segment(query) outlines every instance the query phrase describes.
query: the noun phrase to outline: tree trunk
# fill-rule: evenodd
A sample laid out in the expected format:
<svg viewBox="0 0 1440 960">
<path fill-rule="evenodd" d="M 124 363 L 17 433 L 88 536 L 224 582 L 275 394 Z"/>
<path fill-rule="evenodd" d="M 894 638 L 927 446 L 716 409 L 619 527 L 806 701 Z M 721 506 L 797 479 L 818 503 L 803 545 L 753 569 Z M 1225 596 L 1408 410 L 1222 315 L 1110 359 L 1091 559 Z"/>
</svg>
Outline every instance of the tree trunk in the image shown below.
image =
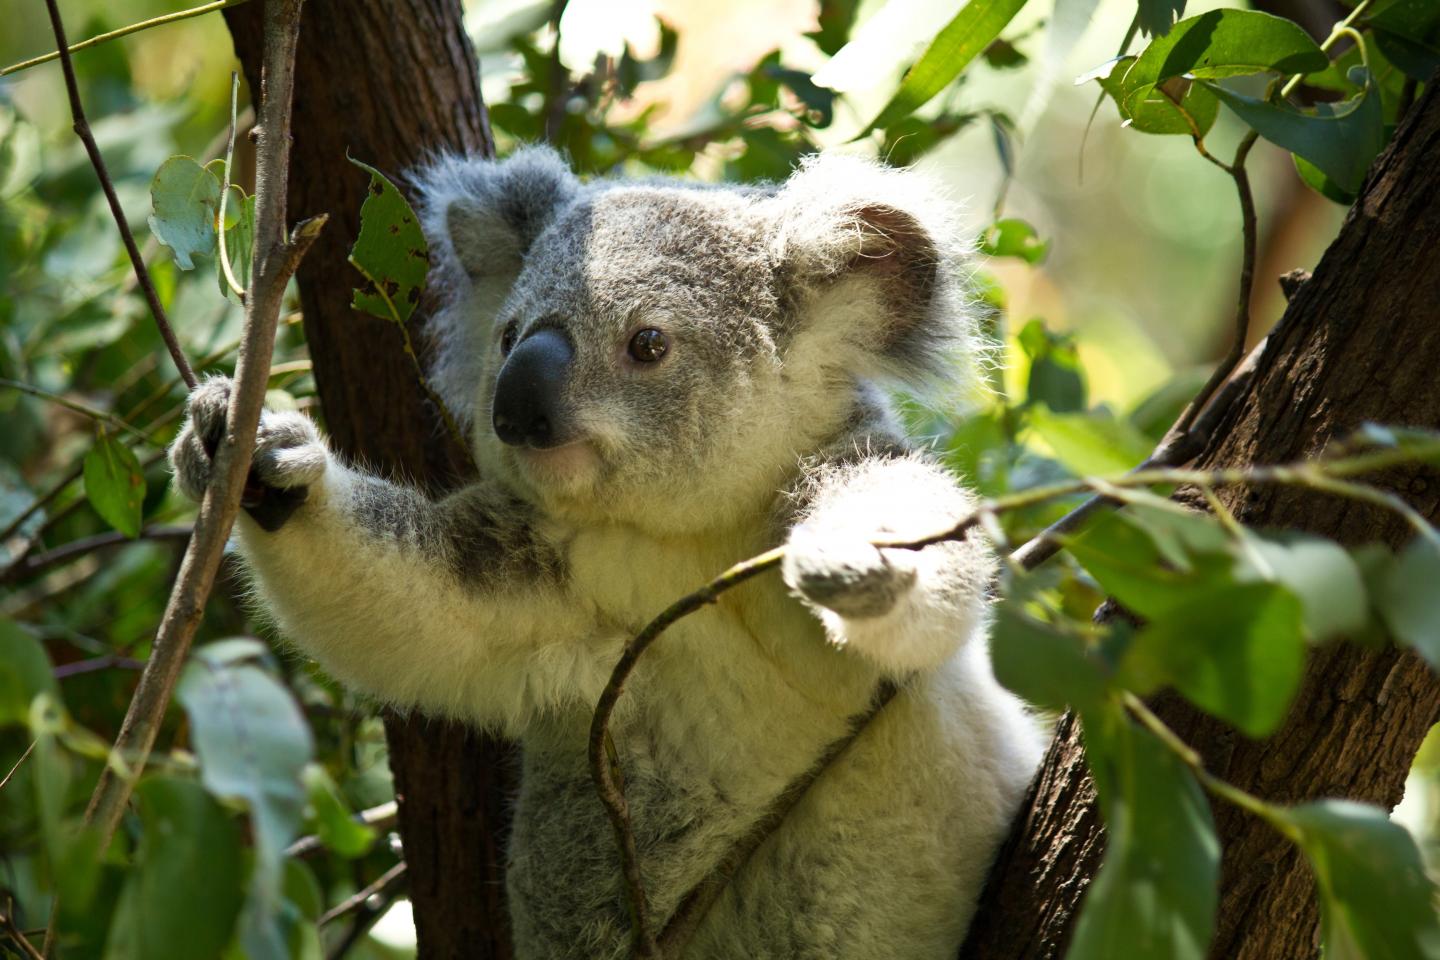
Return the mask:
<svg viewBox="0 0 1440 960">
<path fill-rule="evenodd" d="M 1207 467 L 1281 462 L 1310 457 L 1365 422 L 1440 427 L 1440 187 L 1440 87 L 1433 78 L 1370 177 L 1339 235 L 1270 338 L 1251 389 L 1231 411 L 1196 465 Z M 1289 721 L 1267 741 L 1253 742 L 1171 696 L 1156 699 L 1157 712 L 1200 753 L 1213 773 L 1268 800 L 1289 804 L 1321 797 L 1347 797 L 1391 807 L 1400 799 L 1411 761 L 1428 730 L 1440 717 L 1440 685 L 1421 660 L 1409 653 L 1336 645 L 1315 651 Z M 997 861 L 961 960 L 1056 958 L 1064 956 L 1085 890 L 1103 852 L 1103 834 L 1074 716 L 1063 718 L 1016 826 Z M 1226 804 L 1215 804 L 1216 824 L 1224 850 L 1217 928 L 1210 956 L 1230 960 L 1313 957 L 1318 953 L 1314 880 L 1297 850 L 1262 822 Z M 1297 489 L 1226 491 L 1225 502 L 1247 526 L 1301 528 L 1353 545 L 1379 540 L 1397 547 L 1412 534 L 1391 512 Z M 1404 497 L 1433 521 L 1440 520 L 1440 473 L 1427 467 L 1387 471 L 1378 484 Z"/>
<path fill-rule="evenodd" d="M 394 325 L 348 308 L 358 275 L 345 259 L 357 233 L 369 176 L 346 161 L 347 152 L 396 178 L 440 148 L 492 154 L 474 51 L 463 30 L 459 0 L 310 0 L 305 4 L 296 70 L 289 210 L 295 219 L 328 212 L 331 221 L 300 267 L 298 281 L 306 335 L 329 435 L 341 453 L 435 490 L 460 481 L 465 458 L 427 403 Z M 421 955 L 430 958 L 510 958 L 504 897 L 502 842 L 513 775 L 512 750 L 505 744 L 470 733 L 458 724 L 386 713 L 386 729 Z M 252 91 L 259 89 L 262 4 L 255 2 L 224 11 Z M 424 306 L 411 320 L 412 336 L 421 344 Z"/>
</svg>

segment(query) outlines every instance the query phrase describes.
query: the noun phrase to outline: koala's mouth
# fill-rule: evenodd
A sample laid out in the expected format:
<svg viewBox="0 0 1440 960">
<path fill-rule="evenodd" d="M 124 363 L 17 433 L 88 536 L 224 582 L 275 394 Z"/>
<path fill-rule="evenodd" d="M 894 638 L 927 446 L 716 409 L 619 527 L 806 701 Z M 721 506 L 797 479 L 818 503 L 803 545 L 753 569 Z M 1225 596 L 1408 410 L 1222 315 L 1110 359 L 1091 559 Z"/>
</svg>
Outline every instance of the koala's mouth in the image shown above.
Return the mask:
<svg viewBox="0 0 1440 960">
<path fill-rule="evenodd" d="M 548 448 L 524 447 L 512 448 L 515 460 L 530 477 L 541 482 L 573 482 L 594 477 L 598 472 L 600 465 L 600 457 L 594 445 L 586 439 L 578 439 L 562 445 Z"/>
</svg>

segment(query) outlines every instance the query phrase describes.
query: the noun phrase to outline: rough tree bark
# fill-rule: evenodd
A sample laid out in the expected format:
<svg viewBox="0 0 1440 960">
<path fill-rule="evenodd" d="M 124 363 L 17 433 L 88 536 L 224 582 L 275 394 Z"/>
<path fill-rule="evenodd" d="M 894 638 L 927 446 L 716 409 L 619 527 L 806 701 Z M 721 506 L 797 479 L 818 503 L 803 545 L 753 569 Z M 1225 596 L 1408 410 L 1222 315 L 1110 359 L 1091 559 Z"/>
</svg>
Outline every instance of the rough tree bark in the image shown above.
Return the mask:
<svg viewBox="0 0 1440 960">
<path fill-rule="evenodd" d="M 441 148 L 491 153 L 473 50 L 463 31 L 459 0 L 308 0 L 304 8 L 296 78 L 290 208 L 294 218 L 329 212 L 329 228 L 311 250 L 298 275 L 304 325 L 327 428 L 339 451 L 437 490 L 453 485 L 462 475 L 465 456 L 450 439 L 426 401 L 393 324 L 348 308 L 357 275 L 345 258 L 356 233 L 369 176 L 346 162 L 347 153 L 396 176 Z M 511 749 L 449 722 L 388 714 L 386 728 L 421 954 L 427 958 L 510 958 L 503 888 L 502 842 L 512 775 Z M 257 88 L 260 48 L 260 3 L 228 8 L 226 17 L 252 90 Z M 410 321 L 418 344 L 425 313 L 422 309 Z"/>
<path fill-rule="evenodd" d="M 1343 228 L 1272 334 L 1251 390 L 1232 410 L 1197 464 L 1205 467 L 1282 462 L 1312 456 L 1365 421 L 1440 427 L 1440 323 L 1440 166 L 1440 87 L 1436 77 L 1410 112 L 1389 150 L 1378 160 Z M 1252 741 L 1169 696 L 1155 704 L 1165 721 L 1202 754 L 1210 771 L 1268 800 L 1290 803 L 1321 797 L 1348 797 L 1391 807 L 1400 799 L 1411 761 L 1428 729 L 1440 719 L 1440 684 L 1419 658 L 1393 649 L 1378 651 L 1339 644 L 1313 652 L 1307 678 L 1288 723 L 1267 741 Z M 961 960 L 1034 960 L 1063 957 L 1084 893 L 1103 852 L 1103 835 L 1075 718 L 1063 718 L 1015 829 L 998 860 Z M 1232 960 L 1311 957 L 1318 953 L 1313 879 L 1300 854 L 1262 822 L 1223 803 L 1215 804 L 1216 823 L 1224 849 L 1218 924 L 1211 957 Z M 1276 489 L 1223 493 L 1227 504 L 1247 526 L 1303 528 L 1352 545 L 1379 540 L 1398 546 L 1411 536 L 1405 524 L 1386 511 L 1297 490 Z M 1377 480 L 1418 507 L 1432 522 L 1440 520 L 1440 472 L 1420 468 L 1393 471 Z"/>
</svg>

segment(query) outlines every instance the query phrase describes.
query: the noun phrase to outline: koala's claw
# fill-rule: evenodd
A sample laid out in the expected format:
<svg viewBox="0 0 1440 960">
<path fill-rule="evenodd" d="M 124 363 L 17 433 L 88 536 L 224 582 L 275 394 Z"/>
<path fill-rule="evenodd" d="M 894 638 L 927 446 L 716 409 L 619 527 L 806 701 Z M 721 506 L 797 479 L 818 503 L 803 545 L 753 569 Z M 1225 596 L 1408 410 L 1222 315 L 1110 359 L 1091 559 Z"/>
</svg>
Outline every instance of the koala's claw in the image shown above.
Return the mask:
<svg viewBox="0 0 1440 960">
<path fill-rule="evenodd" d="M 309 418 L 300 413 L 262 411 L 247 487 L 258 496 L 247 496 L 246 507 L 269 530 L 272 522 L 281 522 L 304 500 L 306 489 L 322 480 L 329 456 L 317 429 Z M 168 453 L 179 490 L 187 497 L 199 501 L 209 481 L 214 453 L 223 435 L 232 386 L 229 377 L 209 377 L 194 389 L 187 402 L 187 419 Z"/>
<path fill-rule="evenodd" d="M 898 558 L 892 560 L 893 551 L 880 551 L 865 540 L 852 536 L 828 535 L 804 524 L 791 530 L 782 566 L 782 574 L 787 587 L 811 603 L 822 606 L 850 619 L 877 617 L 888 613 L 916 581 L 916 570 Z"/>
</svg>

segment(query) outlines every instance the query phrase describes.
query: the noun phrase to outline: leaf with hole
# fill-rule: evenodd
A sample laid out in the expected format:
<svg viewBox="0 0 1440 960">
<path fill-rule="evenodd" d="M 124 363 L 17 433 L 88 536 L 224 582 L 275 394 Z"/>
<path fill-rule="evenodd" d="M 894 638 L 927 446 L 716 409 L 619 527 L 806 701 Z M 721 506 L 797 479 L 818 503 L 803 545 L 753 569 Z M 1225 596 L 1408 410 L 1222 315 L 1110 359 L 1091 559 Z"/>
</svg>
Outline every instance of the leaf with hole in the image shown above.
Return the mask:
<svg viewBox="0 0 1440 960">
<path fill-rule="evenodd" d="M 152 209 L 148 222 L 152 231 L 161 243 L 171 248 L 176 264 L 183 270 L 194 269 L 194 256 L 212 256 L 216 248 L 216 223 L 220 194 L 220 182 L 213 173 L 188 156 L 175 156 L 166 160 L 155 174 L 150 188 Z"/>
<path fill-rule="evenodd" d="M 143 471 L 133 451 L 102 428 L 83 462 L 83 478 L 86 497 L 99 515 L 118 531 L 133 539 L 141 530 L 143 504 L 146 491 L 146 482 Z"/>
<path fill-rule="evenodd" d="M 419 301 L 429 271 L 428 246 L 414 211 L 392 182 L 376 169 L 351 157 L 349 162 L 371 174 L 367 197 L 361 208 L 361 230 L 349 255 L 349 262 L 365 277 L 366 285 L 355 289 L 351 308 L 403 324 L 410 317 Z"/>
<path fill-rule="evenodd" d="M 862 137 L 877 129 L 886 129 L 913 113 L 957 78 L 968 65 L 994 41 L 1025 4 L 1025 0 L 969 0 L 936 36 L 919 60 L 906 73 L 899 88 L 879 114 L 858 136 Z"/>
</svg>

